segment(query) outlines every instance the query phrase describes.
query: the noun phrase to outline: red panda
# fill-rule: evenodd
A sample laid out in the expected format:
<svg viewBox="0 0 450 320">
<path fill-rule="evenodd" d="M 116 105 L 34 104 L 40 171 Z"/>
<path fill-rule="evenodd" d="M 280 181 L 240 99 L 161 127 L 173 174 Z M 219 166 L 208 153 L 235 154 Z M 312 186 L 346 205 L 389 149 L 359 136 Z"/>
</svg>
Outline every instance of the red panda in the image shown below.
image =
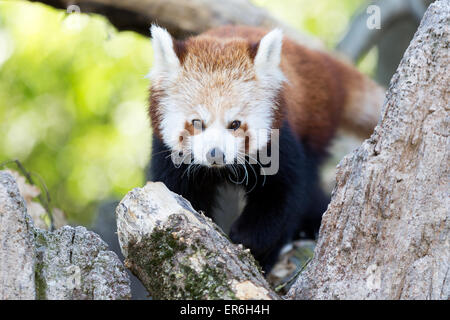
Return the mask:
<svg viewBox="0 0 450 320">
<path fill-rule="evenodd" d="M 238 185 L 246 191 L 246 204 L 241 214 L 232 225 L 229 234 L 232 241 L 248 247 L 266 272 L 270 271 L 283 245 L 302 232 L 313 238 L 318 231 L 322 214 L 329 201 L 318 185 L 318 166 L 326 154 L 326 150 L 338 128 L 348 129 L 365 137 L 369 136 L 377 122 L 384 97 L 383 89 L 348 64 L 325 53 L 308 49 L 283 36 L 281 29 L 269 31 L 255 27 L 235 26 L 220 27 L 182 41 L 173 39 L 166 30 L 153 25 L 151 29 L 155 63 L 150 73 L 151 87 L 149 111 L 153 130 L 152 158 L 150 164 L 150 179 L 163 182 L 173 191 L 187 198 L 195 209 L 204 211 L 209 217 L 217 202 L 217 188 L 224 184 Z M 267 176 L 267 163 L 262 163 L 262 150 L 271 156 L 277 155 L 277 171 Z M 279 132 L 278 139 L 274 138 L 271 132 Z"/>
</svg>

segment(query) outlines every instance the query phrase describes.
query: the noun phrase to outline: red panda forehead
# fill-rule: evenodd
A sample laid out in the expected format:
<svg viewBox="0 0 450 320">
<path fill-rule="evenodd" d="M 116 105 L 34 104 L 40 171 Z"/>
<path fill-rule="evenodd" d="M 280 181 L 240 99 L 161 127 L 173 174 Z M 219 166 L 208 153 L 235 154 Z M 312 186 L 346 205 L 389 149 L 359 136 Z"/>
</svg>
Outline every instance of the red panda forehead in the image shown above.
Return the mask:
<svg viewBox="0 0 450 320">
<path fill-rule="evenodd" d="M 253 67 L 254 49 L 252 45 L 247 41 L 243 39 L 230 39 L 222 40 L 206 36 L 187 39 L 183 44 L 178 43 L 175 47 L 182 63 L 184 71 L 211 72 L 233 70 L 239 70 L 246 75 L 250 74 L 254 75 Z"/>
</svg>

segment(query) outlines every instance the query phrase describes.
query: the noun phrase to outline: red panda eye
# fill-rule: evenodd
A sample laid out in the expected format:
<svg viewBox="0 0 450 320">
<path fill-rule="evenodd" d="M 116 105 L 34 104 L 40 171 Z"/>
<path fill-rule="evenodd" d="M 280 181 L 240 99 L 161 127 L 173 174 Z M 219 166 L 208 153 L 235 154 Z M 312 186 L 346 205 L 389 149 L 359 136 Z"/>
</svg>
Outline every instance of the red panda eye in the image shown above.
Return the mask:
<svg viewBox="0 0 450 320">
<path fill-rule="evenodd" d="M 240 127 L 241 123 L 239 120 L 235 120 L 229 125 L 229 129 L 236 130 Z"/>
<path fill-rule="evenodd" d="M 192 126 L 193 124 L 194 128 L 197 128 L 203 130 L 204 128 L 204 124 L 202 120 L 198 119 L 193 119 L 192 122 Z"/>
</svg>

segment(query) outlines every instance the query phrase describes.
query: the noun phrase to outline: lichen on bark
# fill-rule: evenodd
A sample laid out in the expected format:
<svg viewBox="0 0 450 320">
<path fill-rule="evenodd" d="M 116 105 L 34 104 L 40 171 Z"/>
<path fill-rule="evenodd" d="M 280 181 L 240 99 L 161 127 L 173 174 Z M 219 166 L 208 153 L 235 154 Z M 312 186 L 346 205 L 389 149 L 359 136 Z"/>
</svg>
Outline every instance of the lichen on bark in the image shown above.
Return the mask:
<svg viewBox="0 0 450 320">
<path fill-rule="evenodd" d="M 126 259 L 125 264 L 143 283 L 154 298 L 167 299 L 279 299 L 278 295 L 274 293 L 262 275 L 254 258 L 242 245 L 232 244 L 223 232 L 207 217 L 195 211 L 188 201 L 168 190 L 166 186 L 159 182 L 149 182 L 142 188 L 136 188 L 129 192 L 116 208 L 119 242 Z"/>
<path fill-rule="evenodd" d="M 126 263 L 137 276 L 146 277 L 151 296 L 157 299 L 202 299 L 235 298 L 226 278 L 222 263 L 198 265 L 199 257 L 205 256 L 211 258 L 216 253 L 203 246 L 200 241 L 186 241 L 182 222 L 185 217 L 181 215 L 174 214 L 169 216 L 167 224 L 162 228 L 156 227 L 150 235 L 142 238 L 139 242 L 129 246 Z M 182 257 L 177 260 L 176 255 Z M 216 261 L 214 258 L 208 261 Z"/>
</svg>

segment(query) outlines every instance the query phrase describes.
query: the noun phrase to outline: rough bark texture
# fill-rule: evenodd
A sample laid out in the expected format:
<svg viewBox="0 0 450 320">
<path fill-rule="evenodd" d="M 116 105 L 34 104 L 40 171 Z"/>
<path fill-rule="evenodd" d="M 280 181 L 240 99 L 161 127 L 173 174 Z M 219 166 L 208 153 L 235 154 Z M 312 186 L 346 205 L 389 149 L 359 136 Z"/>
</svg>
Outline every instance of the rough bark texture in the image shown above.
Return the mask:
<svg viewBox="0 0 450 320">
<path fill-rule="evenodd" d="M 36 250 L 34 241 L 33 226 L 31 219 L 27 214 L 24 200 L 20 194 L 16 182 L 10 174 L 0 170 L 0 300 L 9 299 L 34 299 L 36 294 L 36 289 L 34 281 L 34 275 L 35 271 L 34 258 Z"/>
<path fill-rule="evenodd" d="M 450 299 L 450 251 L 449 234 L 450 228 L 449 173 L 449 87 L 450 79 L 448 69 L 450 6 L 449 1 L 437 1 L 429 7 L 414 38 L 406 52 L 391 83 L 381 120 L 372 137 L 364 142 L 362 146 L 340 163 L 337 174 L 337 183 L 332 200 L 324 216 L 314 258 L 289 292 L 288 297 L 294 299 Z"/>
<path fill-rule="evenodd" d="M 62 9 L 67 9 L 71 5 L 77 5 L 85 13 L 91 12 L 101 14 L 107 17 L 114 26 L 121 30 L 132 30 L 148 36 L 150 24 L 155 23 L 166 28 L 175 38 L 182 38 L 200 33 L 214 27 L 230 24 L 240 24 L 270 28 L 281 27 L 289 37 L 311 48 L 324 49 L 323 43 L 319 40 L 300 33 L 293 28 L 273 17 L 265 9 L 254 6 L 249 0 L 129 0 L 125 1 L 121 0 L 30 0 L 44 3 Z"/>
<path fill-rule="evenodd" d="M 133 189 L 120 203 L 116 210 L 119 241 L 125 258 L 125 264 L 143 283 L 154 298 L 161 299 L 279 299 L 265 280 L 250 253 L 241 246 L 232 244 L 226 236 L 210 219 L 195 211 L 187 200 L 168 190 L 162 182 L 149 182 L 145 187 Z"/>
<path fill-rule="evenodd" d="M 16 182 L 11 174 L 5 171 L 0 171 L 0 300 L 7 299 L 126 299 L 130 298 L 129 280 L 124 267 L 115 253 L 108 251 L 108 247 L 95 233 L 88 231 L 83 227 L 75 227 L 65 226 L 55 231 L 51 232 L 40 229 L 34 227 L 32 220 L 27 213 L 26 204 L 18 189 Z"/>
</svg>

